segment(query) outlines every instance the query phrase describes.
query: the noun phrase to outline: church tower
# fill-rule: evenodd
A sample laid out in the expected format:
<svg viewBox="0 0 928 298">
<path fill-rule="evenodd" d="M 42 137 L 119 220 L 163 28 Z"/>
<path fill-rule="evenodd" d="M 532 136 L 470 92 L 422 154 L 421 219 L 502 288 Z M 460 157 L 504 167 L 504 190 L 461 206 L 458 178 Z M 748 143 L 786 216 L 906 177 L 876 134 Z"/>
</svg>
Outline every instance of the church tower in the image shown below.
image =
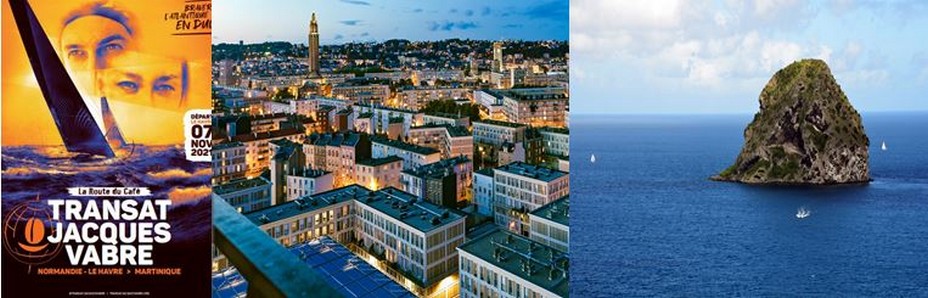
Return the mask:
<svg viewBox="0 0 928 298">
<path fill-rule="evenodd" d="M 319 71 L 320 67 L 319 60 L 319 44 L 318 27 L 315 12 L 313 12 L 311 17 L 310 28 L 308 38 L 308 73 L 311 78 L 316 78 L 321 77 Z"/>
</svg>

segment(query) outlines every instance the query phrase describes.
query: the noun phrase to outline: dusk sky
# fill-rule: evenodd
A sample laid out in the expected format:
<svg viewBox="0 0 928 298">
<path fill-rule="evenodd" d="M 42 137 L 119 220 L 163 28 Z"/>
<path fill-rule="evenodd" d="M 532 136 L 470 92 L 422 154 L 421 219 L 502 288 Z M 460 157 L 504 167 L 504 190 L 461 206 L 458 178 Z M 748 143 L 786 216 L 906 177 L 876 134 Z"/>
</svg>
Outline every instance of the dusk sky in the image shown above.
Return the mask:
<svg viewBox="0 0 928 298">
<path fill-rule="evenodd" d="M 247 43 L 270 41 L 286 41 L 305 44 L 311 12 L 316 11 L 319 25 L 321 44 L 340 44 L 353 41 L 380 41 L 397 38 L 413 40 L 437 40 L 450 38 L 498 40 L 503 39 L 544 40 L 552 39 L 568 40 L 568 1 L 489 1 L 485 0 L 443 1 L 378 1 L 356 0 L 324 1 L 290 0 L 278 1 L 224 0 L 213 6 L 213 43 L 237 43 L 240 39 Z"/>
<path fill-rule="evenodd" d="M 808 1 L 779 0 L 761 1 L 700 1 L 666 0 L 638 1 L 574 0 L 570 4 L 571 86 L 571 113 L 706 113 L 755 113 L 758 108 L 758 96 L 769 79 L 777 70 L 800 58 L 819 58 L 825 60 L 853 105 L 861 112 L 913 110 L 928 110 L 928 43 L 925 38 L 928 27 L 928 3 L 921 1 Z"/>
</svg>

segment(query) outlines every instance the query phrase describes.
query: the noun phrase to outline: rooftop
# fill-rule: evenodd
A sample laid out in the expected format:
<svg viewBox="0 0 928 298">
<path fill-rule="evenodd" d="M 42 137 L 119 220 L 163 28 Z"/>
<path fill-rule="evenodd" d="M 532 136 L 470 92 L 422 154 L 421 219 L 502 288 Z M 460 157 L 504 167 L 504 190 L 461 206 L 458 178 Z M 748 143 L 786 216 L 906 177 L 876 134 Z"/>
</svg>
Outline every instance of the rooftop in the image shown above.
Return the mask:
<svg viewBox="0 0 928 298">
<path fill-rule="evenodd" d="M 270 184 L 270 182 L 262 178 L 258 177 L 259 178 L 245 179 L 233 180 L 222 184 L 216 185 L 212 187 L 212 191 L 217 195 L 221 195 L 245 189 L 255 187 L 265 186 Z"/>
<path fill-rule="evenodd" d="M 487 167 L 489 168 L 484 168 L 473 172 L 476 174 L 480 174 L 486 176 L 488 176 L 492 178 L 494 174 L 494 170 L 495 169 Z"/>
<path fill-rule="evenodd" d="M 358 185 L 351 185 L 309 196 L 303 196 L 295 200 L 271 206 L 244 214 L 246 217 L 257 226 L 285 219 L 301 214 L 314 211 L 328 206 L 353 200 L 356 192 L 358 196 L 366 195 L 370 191 Z"/>
<path fill-rule="evenodd" d="M 219 150 L 236 147 L 243 147 L 244 145 L 243 143 L 239 142 L 226 142 L 218 144 L 212 146 L 212 150 Z"/>
<path fill-rule="evenodd" d="M 472 136 L 472 134 L 467 128 L 459 126 L 451 126 L 447 128 L 448 133 L 453 137 L 461 137 Z"/>
<path fill-rule="evenodd" d="M 501 126 L 513 128 L 525 127 L 528 125 L 517 123 L 509 122 L 487 119 L 482 119 L 484 120 L 474 121 L 475 127 L 477 123 L 478 124 L 484 124 L 497 126 Z"/>
<path fill-rule="evenodd" d="M 425 125 L 415 126 L 411 127 L 410 130 L 420 129 L 441 128 L 445 129 L 451 137 L 463 137 L 472 135 L 470 131 L 467 128 L 448 124 L 442 124 L 430 123 Z"/>
<path fill-rule="evenodd" d="M 265 139 L 270 139 L 275 138 L 295 135 L 299 135 L 304 133 L 303 129 L 299 128 L 285 128 L 281 129 L 267 132 L 255 133 L 249 133 L 236 135 L 231 137 L 231 141 L 238 142 L 248 142 Z"/>
<path fill-rule="evenodd" d="M 345 133 L 326 133 L 322 134 L 316 133 L 311 134 L 304 142 L 306 144 L 311 144 L 319 146 L 357 146 L 361 139 L 361 134 L 354 132 L 347 132 Z"/>
<path fill-rule="evenodd" d="M 424 200 L 419 200 L 415 195 L 407 193 L 393 187 L 389 187 L 376 192 L 376 196 L 372 198 L 359 199 L 358 201 L 403 222 L 424 233 L 427 233 L 439 227 L 456 221 L 465 217 L 457 211 L 442 207 L 428 202 Z"/>
<path fill-rule="evenodd" d="M 461 245 L 458 249 L 483 260 L 502 270 L 509 272 L 525 280 L 550 291 L 562 297 L 568 297 L 568 267 L 569 259 L 567 255 L 555 249 L 519 235 L 499 229 L 473 239 Z"/>
<path fill-rule="evenodd" d="M 434 117 L 446 118 L 454 120 L 456 120 L 464 118 L 468 118 L 468 116 L 459 115 L 450 113 L 440 112 L 428 112 L 424 114 L 426 115 Z"/>
<path fill-rule="evenodd" d="M 565 134 L 565 135 L 569 134 L 569 129 L 567 128 L 553 127 L 543 127 L 539 129 L 542 132 L 549 132 L 561 134 Z"/>
<path fill-rule="evenodd" d="M 531 215 L 547 219 L 565 226 L 569 226 L 569 195 L 551 202 L 531 212 Z"/>
<path fill-rule="evenodd" d="M 277 160 L 284 160 L 288 159 L 296 152 L 301 150 L 302 146 L 299 144 L 291 141 L 287 139 L 278 139 L 269 142 L 275 145 L 278 147 L 272 159 Z"/>
<path fill-rule="evenodd" d="M 397 156 L 386 156 L 388 157 L 367 159 L 355 162 L 360 165 L 371 166 L 378 166 L 390 163 L 399 161 L 403 161 L 403 159 Z"/>
<path fill-rule="evenodd" d="M 565 88 L 561 87 L 543 87 L 539 88 L 527 88 L 505 89 L 494 89 L 482 90 L 498 98 L 502 96 L 516 100 L 522 101 L 537 100 L 545 100 L 562 99 L 566 100 L 568 97 Z"/>
<path fill-rule="evenodd" d="M 317 110 L 317 112 L 326 112 L 326 113 L 336 109 L 336 107 L 335 106 L 327 105 L 320 105 Z"/>
<path fill-rule="evenodd" d="M 314 211 L 330 205 L 352 201 L 369 206 L 418 230 L 427 233 L 436 228 L 463 218 L 458 212 L 418 199 L 415 195 L 409 194 L 392 187 L 387 188 L 374 192 L 356 184 L 312 195 L 304 196 L 296 200 L 279 204 L 245 214 L 248 219 L 258 226 L 268 223 L 286 219 L 301 214 Z"/>
<path fill-rule="evenodd" d="M 248 118 L 252 121 L 257 121 L 273 119 L 287 118 L 290 115 L 286 113 L 272 113 L 268 114 L 264 114 L 252 115 L 250 114 L 246 117 Z"/>
<path fill-rule="evenodd" d="M 459 156 L 453 158 L 445 159 L 413 169 L 405 170 L 403 172 L 414 176 L 421 177 L 436 175 L 442 176 L 449 171 L 453 171 L 453 167 L 460 164 L 471 162 L 471 160 L 464 156 Z"/>
<path fill-rule="evenodd" d="M 414 295 L 369 264 L 355 255 L 348 249 L 326 235 L 308 242 L 298 244 L 287 249 L 292 253 L 297 256 L 308 266 L 322 276 L 324 281 L 346 297 L 415 297 Z M 247 294 L 248 283 L 236 268 L 230 268 L 221 272 L 213 273 L 212 278 L 212 289 L 213 297 L 240 297 Z"/>
<path fill-rule="evenodd" d="M 291 176 L 296 176 L 308 178 L 315 178 L 323 176 L 331 173 L 331 172 L 319 169 L 302 169 L 301 171 L 297 171 L 290 174 L 288 175 Z"/>
<path fill-rule="evenodd" d="M 396 148 L 403 150 L 425 155 L 433 154 L 437 154 L 440 152 L 433 148 L 421 146 L 400 141 L 396 140 L 389 139 L 385 137 L 380 136 L 376 136 L 371 138 L 371 142 L 377 143 Z"/>
<path fill-rule="evenodd" d="M 517 175 L 531 178 L 547 182 L 549 182 L 568 175 L 567 173 L 561 171 L 535 165 L 529 164 L 522 162 L 515 162 L 496 168 L 497 171 L 501 171 Z"/>
<path fill-rule="evenodd" d="M 362 108 L 385 110 L 404 113 L 415 114 L 419 114 L 420 112 L 414 110 L 397 108 L 379 105 L 373 105 L 366 103 L 359 103 L 354 106 L 356 106 Z"/>
</svg>

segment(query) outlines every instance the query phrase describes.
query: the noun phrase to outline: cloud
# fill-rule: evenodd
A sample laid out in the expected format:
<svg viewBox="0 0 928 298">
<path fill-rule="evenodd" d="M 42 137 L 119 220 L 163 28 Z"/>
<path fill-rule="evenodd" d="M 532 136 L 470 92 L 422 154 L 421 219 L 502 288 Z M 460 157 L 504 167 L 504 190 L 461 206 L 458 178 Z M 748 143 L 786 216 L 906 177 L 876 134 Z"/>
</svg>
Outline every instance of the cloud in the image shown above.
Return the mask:
<svg viewBox="0 0 928 298">
<path fill-rule="evenodd" d="M 341 0 L 341 2 L 349 4 L 358 5 L 370 6 L 370 3 L 366 1 L 356 0 Z"/>
<path fill-rule="evenodd" d="M 732 0 L 710 1 L 666 0 L 634 1 L 572 0 L 569 8 L 572 82 L 578 96 L 586 98 L 606 97 L 619 99 L 588 104 L 580 100 L 576 108 L 582 113 L 604 109 L 638 112 L 703 110 L 708 111 L 750 111 L 756 108 L 753 98 L 776 71 L 798 59 L 818 58 L 826 61 L 838 81 L 850 96 L 867 98 L 886 92 L 919 93 L 928 81 L 928 50 L 922 55 L 926 63 L 904 63 L 914 50 L 925 48 L 916 36 L 928 18 L 928 2 L 918 1 L 881 2 L 851 1 L 818 2 L 791 0 L 764 0 L 752 1 Z M 913 11 L 926 13 L 906 18 Z M 923 84 L 916 88 L 906 84 Z"/>
<path fill-rule="evenodd" d="M 453 22 L 449 21 L 439 22 L 433 22 L 429 26 L 429 31 L 442 31 L 463 30 L 467 30 L 476 28 L 479 26 L 475 22 L 471 21 L 466 21 Z"/>
<path fill-rule="evenodd" d="M 350 26 L 355 26 L 360 24 L 363 22 L 360 20 L 342 20 L 344 21 L 339 21 L 339 23 Z"/>
<path fill-rule="evenodd" d="M 424 10 L 420 8 L 417 8 L 412 11 L 414 13 L 422 13 Z"/>
<path fill-rule="evenodd" d="M 333 38 L 333 40 L 340 40 L 344 38 L 345 37 L 341 34 L 336 34 Z"/>
<path fill-rule="evenodd" d="M 585 60 L 598 61 L 623 61 L 631 64 L 623 66 L 632 69 L 641 69 L 644 76 L 656 79 L 681 79 L 684 85 L 722 88 L 734 79 L 756 81 L 768 78 L 772 73 L 794 61 L 806 57 L 815 57 L 831 61 L 835 55 L 831 47 L 817 42 L 799 42 L 783 37 L 809 23 L 817 12 L 803 1 L 789 0 L 766 0 L 751 2 L 729 1 L 720 3 L 674 0 L 617 2 L 610 1 L 571 1 L 571 46 L 579 65 Z"/>
</svg>

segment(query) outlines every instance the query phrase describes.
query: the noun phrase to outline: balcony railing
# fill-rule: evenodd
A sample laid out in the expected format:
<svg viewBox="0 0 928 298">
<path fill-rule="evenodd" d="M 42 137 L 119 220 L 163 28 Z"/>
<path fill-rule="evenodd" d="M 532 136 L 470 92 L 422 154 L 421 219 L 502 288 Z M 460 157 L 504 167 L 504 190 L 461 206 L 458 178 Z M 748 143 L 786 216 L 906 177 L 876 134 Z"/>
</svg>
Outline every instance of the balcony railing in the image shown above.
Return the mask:
<svg viewBox="0 0 928 298">
<path fill-rule="evenodd" d="M 286 249 L 238 212 L 223 199 L 213 195 L 213 230 L 215 245 L 238 270 L 248 282 L 248 297 L 341 297 L 340 293 L 324 281 L 323 277 L 309 267 L 295 255 Z"/>
</svg>

